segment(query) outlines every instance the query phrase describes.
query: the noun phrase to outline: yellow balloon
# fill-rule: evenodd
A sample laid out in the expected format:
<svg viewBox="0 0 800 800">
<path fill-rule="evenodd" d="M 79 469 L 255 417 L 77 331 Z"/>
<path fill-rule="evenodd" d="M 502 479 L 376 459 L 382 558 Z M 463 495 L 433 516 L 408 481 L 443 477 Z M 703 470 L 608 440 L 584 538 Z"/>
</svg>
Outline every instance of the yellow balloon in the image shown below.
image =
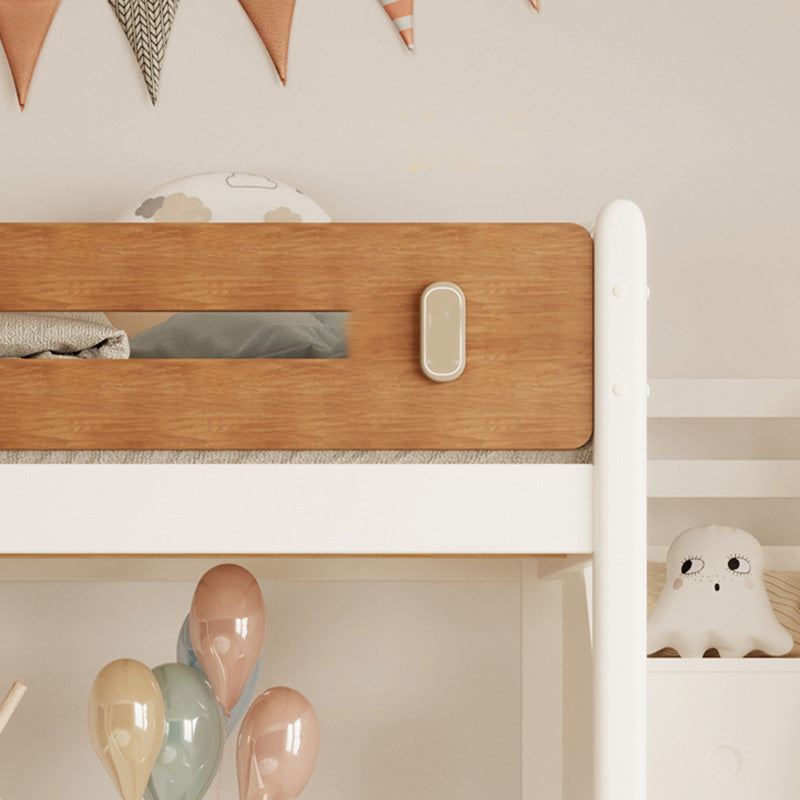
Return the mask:
<svg viewBox="0 0 800 800">
<path fill-rule="evenodd" d="M 89 733 L 94 748 L 123 800 L 141 800 L 152 769 L 161 747 L 165 731 L 165 713 L 163 697 L 155 677 L 150 669 L 137 660 L 121 659 L 108 664 L 96 677 L 90 693 L 88 712 Z"/>
</svg>

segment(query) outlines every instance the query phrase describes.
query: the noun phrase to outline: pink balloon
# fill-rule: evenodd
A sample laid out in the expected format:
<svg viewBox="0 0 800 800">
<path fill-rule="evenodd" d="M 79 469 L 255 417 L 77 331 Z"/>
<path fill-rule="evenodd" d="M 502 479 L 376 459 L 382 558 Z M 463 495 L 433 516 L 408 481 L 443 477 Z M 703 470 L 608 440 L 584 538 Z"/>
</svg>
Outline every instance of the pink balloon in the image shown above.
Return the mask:
<svg viewBox="0 0 800 800">
<path fill-rule="evenodd" d="M 237 743 L 237 769 L 240 800 L 294 800 L 303 790 L 311 777 L 319 752 L 319 722 L 313 707 L 301 693 L 286 687 L 276 687 L 267 690 L 255 700 L 242 721 Z"/>
<path fill-rule="evenodd" d="M 248 570 L 233 564 L 223 564 L 211 569 L 202 577 L 195 590 L 190 613 L 190 634 L 193 648 L 220 705 L 228 715 L 241 697 L 249 677 L 261 653 L 265 636 L 265 612 L 263 598 L 257 581 Z"/>
</svg>

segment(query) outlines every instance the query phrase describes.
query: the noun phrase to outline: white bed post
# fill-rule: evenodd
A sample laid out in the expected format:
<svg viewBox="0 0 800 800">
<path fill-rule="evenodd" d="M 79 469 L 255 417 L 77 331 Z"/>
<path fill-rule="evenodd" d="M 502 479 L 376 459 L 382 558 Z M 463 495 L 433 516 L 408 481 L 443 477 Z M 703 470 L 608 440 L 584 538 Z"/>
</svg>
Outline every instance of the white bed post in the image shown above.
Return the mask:
<svg viewBox="0 0 800 800">
<path fill-rule="evenodd" d="M 646 800 L 646 474 L 646 233 L 642 214 L 634 203 L 619 199 L 601 209 L 594 227 L 595 308 L 594 551 L 594 668 L 595 800 Z"/>
</svg>

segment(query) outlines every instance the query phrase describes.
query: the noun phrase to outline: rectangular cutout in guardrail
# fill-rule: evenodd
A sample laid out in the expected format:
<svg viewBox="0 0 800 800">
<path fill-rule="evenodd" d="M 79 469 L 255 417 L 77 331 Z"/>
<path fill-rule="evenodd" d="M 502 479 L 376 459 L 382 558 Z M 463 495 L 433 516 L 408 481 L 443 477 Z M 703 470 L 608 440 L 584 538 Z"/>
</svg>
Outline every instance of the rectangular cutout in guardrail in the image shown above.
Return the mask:
<svg viewBox="0 0 800 800">
<path fill-rule="evenodd" d="M 161 359 L 333 359 L 347 357 L 347 312 L 339 311 L 313 312 L 299 311 L 98 312 L 59 311 L 37 312 L 0 312 L 0 358 Z"/>
</svg>

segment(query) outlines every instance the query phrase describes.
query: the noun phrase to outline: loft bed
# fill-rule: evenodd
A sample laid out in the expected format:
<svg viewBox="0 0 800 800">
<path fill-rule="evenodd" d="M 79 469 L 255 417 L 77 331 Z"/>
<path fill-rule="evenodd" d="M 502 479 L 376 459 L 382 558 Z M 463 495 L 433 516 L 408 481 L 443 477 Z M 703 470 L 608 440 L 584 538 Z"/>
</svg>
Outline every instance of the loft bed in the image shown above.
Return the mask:
<svg viewBox="0 0 800 800">
<path fill-rule="evenodd" d="M 8 451 L 409 451 L 569 451 L 591 442 L 593 463 L 319 464 L 1 465 L 2 565 L 6 577 L 42 558 L 58 563 L 124 556 L 143 563 L 160 556 L 514 556 L 556 556 L 538 564 L 540 577 L 569 575 L 591 563 L 585 573 L 592 647 L 595 800 L 645 798 L 646 396 L 646 244 L 642 214 L 629 201 L 615 201 L 600 211 L 592 232 L 570 224 L 160 225 L 0 224 L 0 312 L 101 310 L 348 311 L 348 358 L 333 360 L 168 360 L 74 361 L 0 360 L 0 449 Z M 437 280 L 457 283 L 466 297 L 466 370 L 450 384 L 430 381 L 420 367 L 420 294 Z M 534 717 L 535 709 L 524 712 L 522 737 Z M 114 513 L 112 537 L 105 522 Z"/>
</svg>

